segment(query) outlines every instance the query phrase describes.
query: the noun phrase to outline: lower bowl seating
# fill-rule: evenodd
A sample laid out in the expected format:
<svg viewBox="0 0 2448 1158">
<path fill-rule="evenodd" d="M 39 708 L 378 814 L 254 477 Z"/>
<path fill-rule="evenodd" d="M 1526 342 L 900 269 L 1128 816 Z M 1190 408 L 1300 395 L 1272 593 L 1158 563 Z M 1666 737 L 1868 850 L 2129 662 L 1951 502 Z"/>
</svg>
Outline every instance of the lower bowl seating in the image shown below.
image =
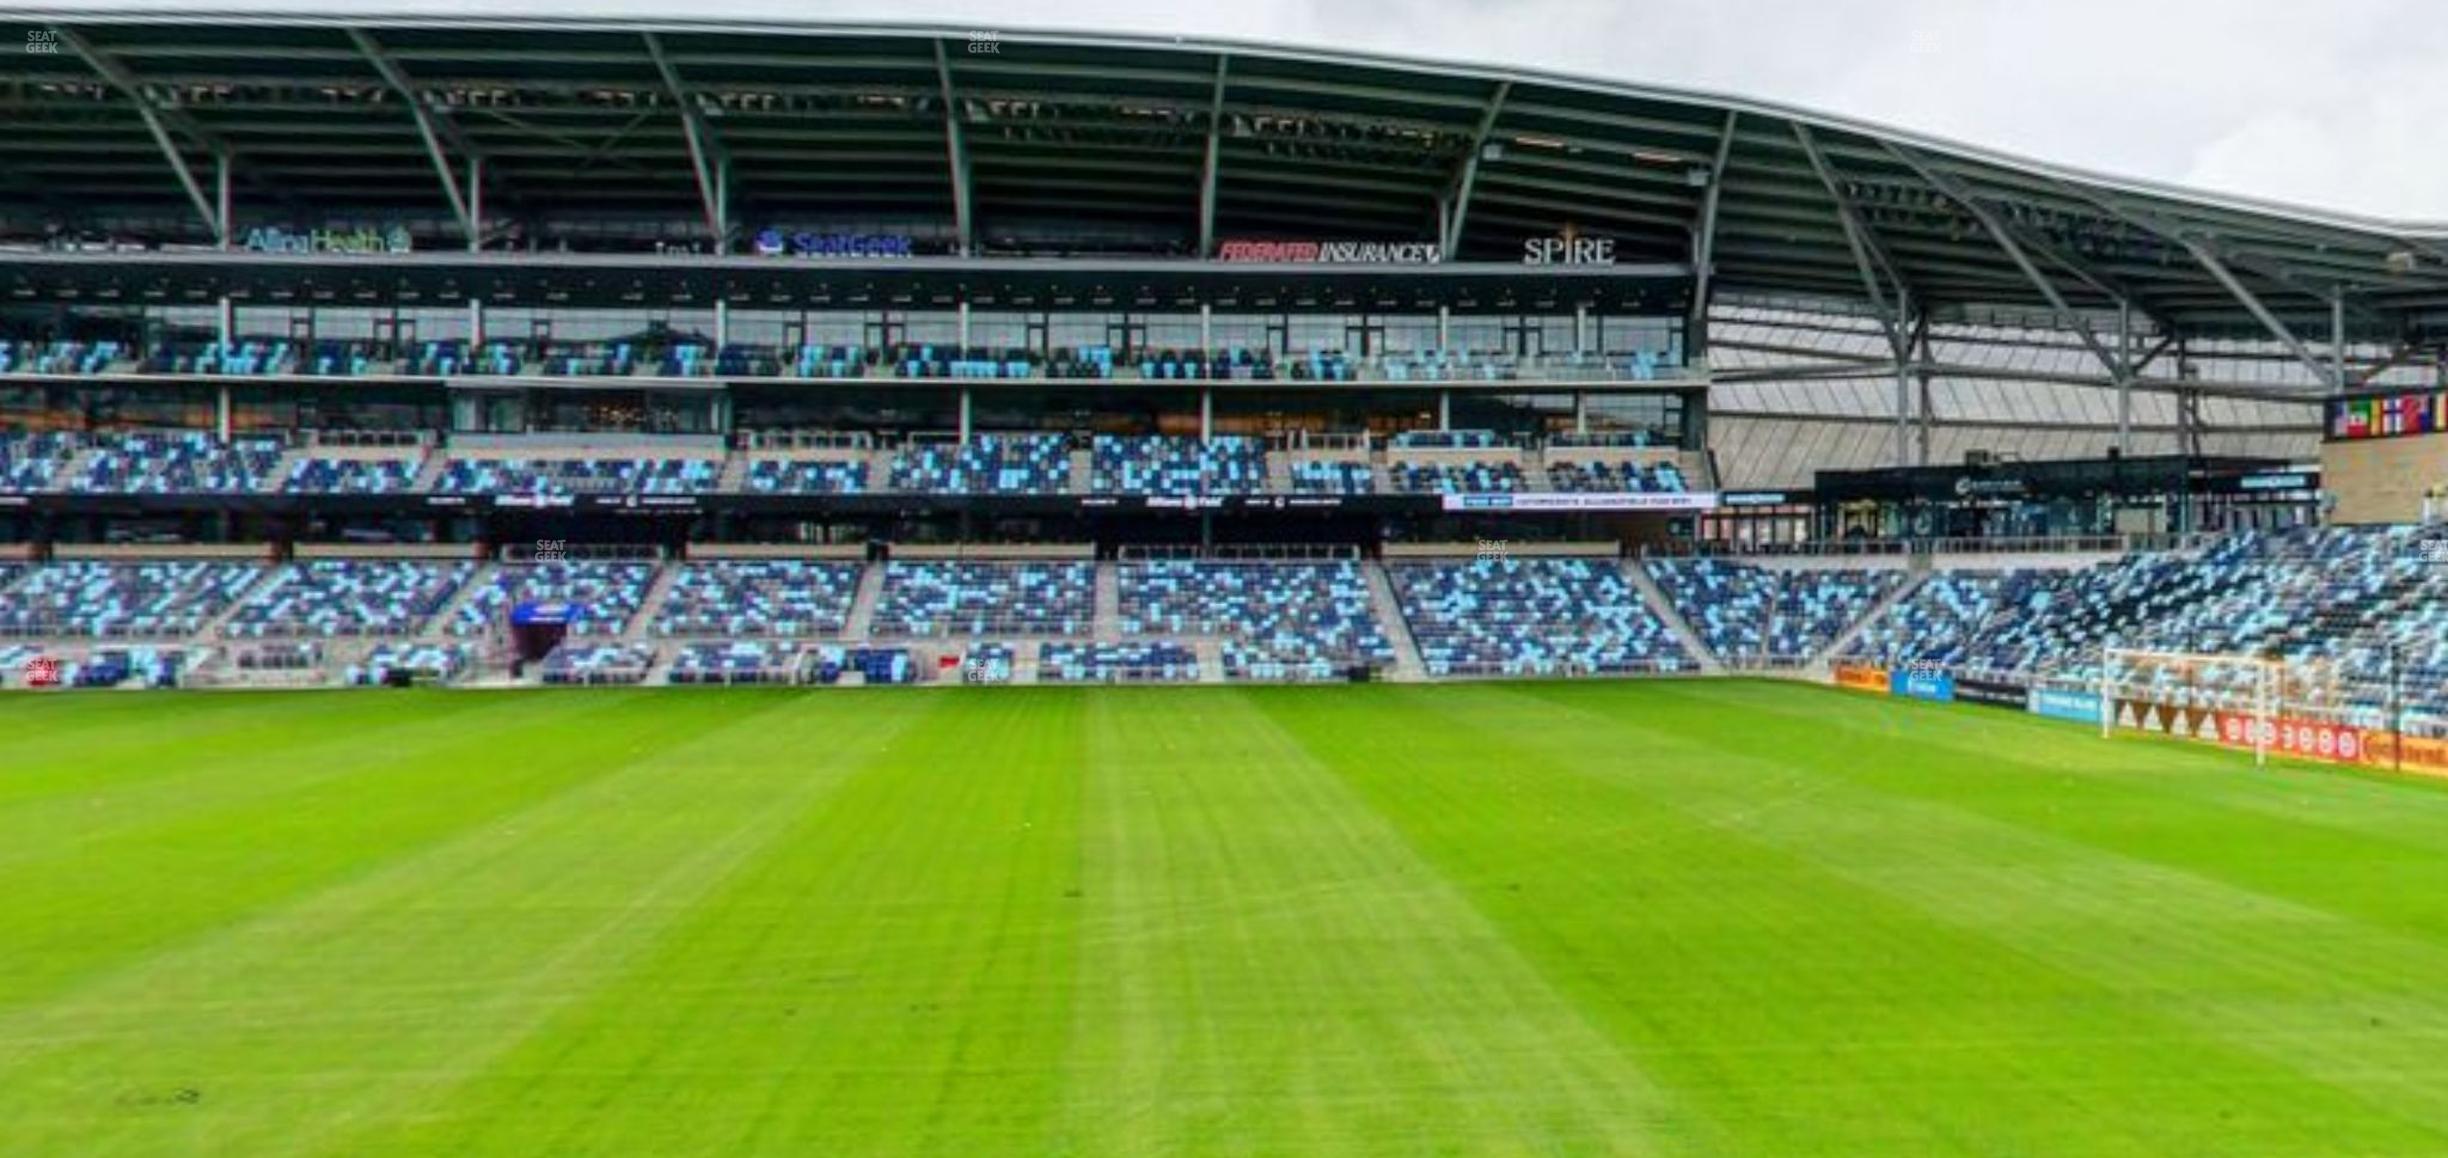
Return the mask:
<svg viewBox="0 0 2448 1158">
<path fill-rule="evenodd" d="M 1093 566 L 1081 563 L 893 562 L 888 563 L 870 629 L 877 638 L 960 636 L 1084 636 L 1090 633 L 1093 614 Z"/>
<path fill-rule="evenodd" d="M 1645 564 L 1648 574 L 1713 654 L 1726 663 L 1796 664 L 1813 659 L 1906 580 L 1903 572 L 1894 570 L 1776 569 L 1714 559 L 1652 559 Z"/>
<path fill-rule="evenodd" d="M 686 644 L 677 651 L 667 676 L 672 684 L 713 684 L 717 685 L 778 684 L 793 682 L 797 649 L 786 643 L 759 639 Z"/>
<path fill-rule="evenodd" d="M 715 560 L 682 564 L 653 620 L 652 631 L 657 637 L 708 636 L 738 638 L 839 636 L 846 625 L 862 569 L 859 564 L 777 559 L 769 560 Z"/>
<path fill-rule="evenodd" d="M 1049 642 L 1040 645 L 1038 680 L 1043 683 L 1122 683 L 1189 682 L 1197 680 L 1200 666 L 1193 650 L 1176 642 L 1150 642 L 1107 644 L 1061 643 Z"/>
<path fill-rule="evenodd" d="M 191 636 L 231 607 L 264 574 L 260 564 L 214 561 L 99 562 L 74 561 L 47 564 L 33 569 L 24 580 L 0 592 L 0 635 L 21 637 L 172 638 Z"/>
<path fill-rule="evenodd" d="M 1289 563 L 1166 560 L 1118 566 L 1119 629 L 1123 635 L 1157 634 L 1219 636 L 1225 678 L 1233 680 L 1333 679 L 1352 666 L 1391 667 L 1394 648 L 1376 618 L 1366 575 L 1358 562 Z"/>
<path fill-rule="evenodd" d="M 503 629 L 512 610 L 521 603 L 569 603 L 574 613 L 567 633 L 574 637 L 602 637 L 622 634 L 638 610 L 657 572 L 655 563 L 575 560 L 561 563 L 504 564 L 490 581 L 479 586 L 453 613 L 445 631 L 452 636 L 471 637 Z"/>
<path fill-rule="evenodd" d="M 1388 571 L 1427 674 L 1434 676 L 1563 676 L 1688 671 L 1698 667 L 1613 561 L 1575 558 L 1491 558 L 1468 561 L 1388 564 Z"/>
<path fill-rule="evenodd" d="M 546 657 L 541 667 L 541 681 L 549 685 L 631 685 L 643 682 L 655 659 L 654 648 L 632 644 L 590 644 L 586 645 L 564 645 Z"/>
<path fill-rule="evenodd" d="M 232 638 L 278 638 L 406 635 L 412 633 L 441 610 L 475 572 L 475 564 L 411 560 L 316 560 L 283 566 L 239 607 L 221 631 Z"/>
<path fill-rule="evenodd" d="M 393 672 L 446 683 L 458 679 L 474 668 L 475 649 L 462 644 L 416 643 L 384 643 L 373 648 L 361 662 L 349 665 L 343 672 L 344 682 L 351 686 L 379 686 L 387 684 Z"/>
</svg>

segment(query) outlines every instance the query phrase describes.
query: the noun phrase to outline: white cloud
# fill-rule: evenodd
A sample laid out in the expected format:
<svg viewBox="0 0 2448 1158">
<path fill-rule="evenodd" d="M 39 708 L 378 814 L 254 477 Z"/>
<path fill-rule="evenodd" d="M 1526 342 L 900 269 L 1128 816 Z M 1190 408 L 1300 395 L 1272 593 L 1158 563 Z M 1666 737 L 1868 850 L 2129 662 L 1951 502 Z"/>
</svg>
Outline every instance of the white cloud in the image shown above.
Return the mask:
<svg viewBox="0 0 2448 1158">
<path fill-rule="evenodd" d="M 2448 221 L 2448 152 L 2438 141 L 2448 117 L 2448 23 L 2420 0 L 1838 0 L 1254 0 L 1196 7 L 1118 0 L 862 0 L 824 5 L 801 0 L 693 0 L 686 15 L 836 21 L 915 21 L 984 28 L 1049 28 L 1226 37 L 1535 67 L 1647 83 L 1692 86 L 1765 98 L 1919 130 L 2053 162 L 2259 197 L 2427 221 Z M 500 0 L 290 0 L 265 6 L 318 11 L 501 13 Z M 670 16 L 670 0 L 518 0 L 520 13 Z M 115 0 L 83 0 L 83 8 L 144 7 Z"/>
</svg>

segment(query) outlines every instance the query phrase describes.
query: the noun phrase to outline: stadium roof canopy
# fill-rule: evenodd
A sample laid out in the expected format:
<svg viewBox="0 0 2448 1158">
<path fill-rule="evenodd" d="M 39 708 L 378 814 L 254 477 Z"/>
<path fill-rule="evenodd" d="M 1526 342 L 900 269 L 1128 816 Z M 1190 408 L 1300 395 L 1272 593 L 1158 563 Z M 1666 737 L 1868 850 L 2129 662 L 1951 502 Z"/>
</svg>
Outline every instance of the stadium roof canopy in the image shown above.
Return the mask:
<svg viewBox="0 0 2448 1158">
<path fill-rule="evenodd" d="M 2047 311 L 2083 334 L 2125 303 L 2155 332 L 2273 340 L 2310 365 L 2340 319 L 2356 343 L 2432 342 L 2448 313 L 2448 228 L 2285 206 L 2104 176 L 1768 102 L 1546 73 L 1242 43 L 1070 33 L 717 21 L 0 10 L 0 35 L 34 47 L 0 76 L 0 215 L 73 227 L 102 220 L 157 220 L 205 241 L 252 220 L 303 223 L 395 213 L 482 232 L 579 216 L 674 221 L 701 232 L 777 223 L 896 221 L 965 252 L 992 252 L 1039 221 L 1090 223 L 1195 254 L 1232 237 L 1436 241 L 1449 261 L 1518 262 L 1523 239 L 1567 233 L 1615 239 L 1622 260 L 1690 263 L 1723 290 L 1848 298 L 1887 316 L 2001 306 Z"/>
</svg>

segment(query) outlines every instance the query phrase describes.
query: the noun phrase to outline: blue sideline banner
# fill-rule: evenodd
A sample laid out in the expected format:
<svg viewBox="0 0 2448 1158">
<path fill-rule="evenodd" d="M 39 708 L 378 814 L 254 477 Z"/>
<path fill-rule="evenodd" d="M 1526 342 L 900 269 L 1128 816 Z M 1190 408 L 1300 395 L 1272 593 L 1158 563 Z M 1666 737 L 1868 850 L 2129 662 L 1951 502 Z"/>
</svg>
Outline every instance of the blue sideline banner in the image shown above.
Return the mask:
<svg viewBox="0 0 2448 1158">
<path fill-rule="evenodd" d="M 2097 693 L 2057 689 L 2035 688 L 2030 693 L 2029 709 L 2031 713 L 2051 718 L 2097 725 L 2102 714 L 2101 701 Z"/>
<path fill-rule="evenodd" d="M 1955 697 L 1955 686 L 1951 674 L 1941 670 L 1919 669 L 1909 665 L 1891 670 L 1891 693 L 1895 696 L 1950 703 Z"/>
</svg>

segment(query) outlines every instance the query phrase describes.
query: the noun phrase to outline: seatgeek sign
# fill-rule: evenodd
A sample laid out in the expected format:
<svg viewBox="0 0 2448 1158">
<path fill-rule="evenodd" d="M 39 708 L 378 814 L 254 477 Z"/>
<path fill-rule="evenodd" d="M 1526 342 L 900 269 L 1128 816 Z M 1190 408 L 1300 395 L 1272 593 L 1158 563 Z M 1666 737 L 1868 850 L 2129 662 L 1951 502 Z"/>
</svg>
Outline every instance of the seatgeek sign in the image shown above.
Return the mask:
<svg viewBox="0 0 2448 1158">
<path fill-rule="evenodd" d="M 762 256 L 785 256 L 850 259 L 907 258 L 915 255 L 914 239 L 905 235 L 882 234 L 786 232 L 775 227 L 759 231 L 753 240 L 753 251 Z"/>
</svg>

